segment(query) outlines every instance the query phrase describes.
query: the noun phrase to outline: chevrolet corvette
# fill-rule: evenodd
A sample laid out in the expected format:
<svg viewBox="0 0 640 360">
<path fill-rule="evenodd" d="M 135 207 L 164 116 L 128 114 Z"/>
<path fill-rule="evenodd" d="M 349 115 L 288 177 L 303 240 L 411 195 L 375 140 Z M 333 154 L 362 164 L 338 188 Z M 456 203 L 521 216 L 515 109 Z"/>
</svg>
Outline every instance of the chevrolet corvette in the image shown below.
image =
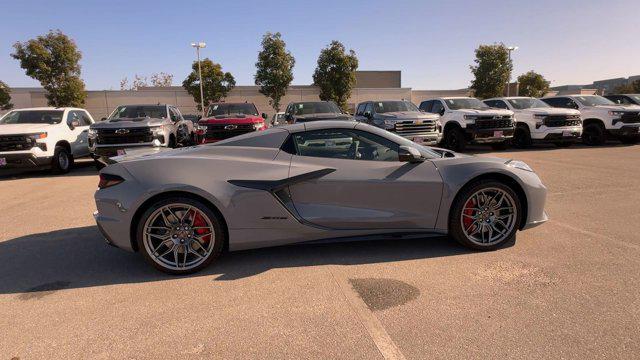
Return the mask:
<svg viewBox="0 0 640 360">
<path fill-rule="evenodd" d="M 395 134 L 367 124 L 342 121 L 318 121 L 294 124 L 246 134 L 212 144 L 140 154 L 132 153 L 111 158 L 111 164 L 101 171 L 99 187 L 95 194 L 97 209 L 94 215 L 99 228 L 109 244 L 130 251 L 140 252 L 147 261 L 161 271 L 174 274 L 187 274 L 203 269 L 225 252 L 239 250 L 304 242 L 364 238 L 427 238 L 447 235 L 471 249 L 494 250 L 515 239 L 516 232 L 536 226 L 548 220 L 544 207 L 547 189 L 531 168 L 521 161 L 463 155 L 446 150 L 422 146 Z"/>
</svg>

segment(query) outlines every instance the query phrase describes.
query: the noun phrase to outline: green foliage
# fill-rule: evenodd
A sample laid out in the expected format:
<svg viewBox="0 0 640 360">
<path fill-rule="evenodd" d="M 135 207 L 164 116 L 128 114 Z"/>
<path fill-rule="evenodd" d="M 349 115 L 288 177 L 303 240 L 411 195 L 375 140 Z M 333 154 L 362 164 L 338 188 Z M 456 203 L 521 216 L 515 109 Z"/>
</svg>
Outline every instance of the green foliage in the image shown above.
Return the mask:
<svg viewBox="0 0 640 360">
<path fill-rule="evenodd" d="M 204 103 L 205 109 L 211 102 L 217 102 L 224 98 L 235 86 L 235 80 L 231 73 L 222 71 L 221 65 L 213 62 L 209 58 L 205 58 L 201 63 L 204 98 Z M 192 65 L 192 71 L 182 83 L 184 89 L 193 96 L 194 100 L 198 105 L 198 109 L 202 110 L 200 94 L 200 87 L 198 69 L 198 62 L 194 61 Z"/>
<path fill-rule="evenodd" d="M 354 51 L 351 50 L 347 53 L 344 45 L 334 39 L 328 47 L 322 49 L 317 62 L 317 66 L 313 75 L 314 84 L 320 88 L 320 99 L 324 101 L 333 101 L 345 111 L 348 111 L 347 103 L 352 89 L 355 85 L 356 79 L 355 72 L 358 67 L 358 60 Z"/>
<path fill-rule="evenodd" d="M 470 86 L 474 91 L 475 96 L 482 99 L 494 97 L 502 96 L 506 83 L 509 79 L 512 68 L 512 62 L 509 60 L 508 49 L 503 43 L 491 45 L 480 45 L 475 51 L 475 66 L 469 66 L 475 78 Z"/>
<path fill-rule="evenodd" d="M 616 94 L 636 94 L 640 93 L 640 80 L 635 80 L 633 82 L 618 86 L 614 89 L 613 93 Z"/>
<path fill-rule="evenodd" d="M 15 52 L 10 55 L 20 61 L 20 65 L 25 71 L 27 75 L 39 81 L 47 92 L 46 96 L 49 105 L 58 107 L 73 106 L 79 107 L 83 106 L 86 95 L 84 83 L 80 77 L 81 69 L 79 62 L 81 55 L 74 41 L 60 31 L 56 30 L 23 43 L 18 42 L 13 45 Z"/>
<path fill-rule="evenodd" d="M 519 96 L 538 97 L 543 97 L 549 90 L 550 82 L 545 79 L 542 75 L 532 70 L 528 72 L 519 76 L 517 79 L 519 86 Z"/>
<path fill-rule="evenodd" d="M 0 81 L 0 110 L 9 110 L 13 108 L 13 104 L 11 102 L 10 89 L 7 84 L 3 83 L 5 82 Z"/>
<path fill-rule="evenodd" d="M 280 109 L 280 102 L 286 91 L 293 79 L 292 70 L 295 64 L 295 60 L 289 51 L 286 50 L 286 44 L 281 38 L 281 34 L 278 32 L 274 34 L 268 32 L 263 36 L 262 45 L 262 49 L 259 53 L 256 65 L 257 71 L 254 77 L 256 85 L 260 86 L 260 92 L 269 98 L 269 103 L 277 113 Z"/>
</svg>

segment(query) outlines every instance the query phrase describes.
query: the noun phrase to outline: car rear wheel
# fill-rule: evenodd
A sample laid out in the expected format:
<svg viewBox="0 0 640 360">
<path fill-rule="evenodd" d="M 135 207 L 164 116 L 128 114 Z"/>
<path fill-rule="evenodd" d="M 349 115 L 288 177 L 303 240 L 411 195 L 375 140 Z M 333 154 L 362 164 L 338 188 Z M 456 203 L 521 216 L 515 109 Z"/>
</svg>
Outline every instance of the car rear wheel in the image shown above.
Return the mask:
<svg viewBox="0 0 640 360">
<path fill-rule="evenodd" d="M 450 234 L 456 240 L 469 248 L 481 250 L 493 250 L 514 239 L 522 216 L 521 203 L 517 195 L 513 189 L 503 183 L 493 180 L 481 180 L 464 189 L 456 199 L 451 209 L 449 223 Z"/>
<path fill-rule="evenodd" d="M 225 241 L 225 235 L 222 229 L 221 220 L 210 208 L 198 200 L 187 198 L 177 198 L 173 197 L 158 201 L 148 208 L 142 216 L 137 229 L 137 237 L 138 247 L 146 260 L 156 268 L 166 273 L 179 275 L 193 273 L 203 269 L 215 260 L 222 252 Z"/>
<path fill-rule="evenodd" d="M 445 140 L 444 142 L 446 147 L 451 150 L 458 152 L 464 151 L 466 147 L 466 142 L 464 134 L 460 129 L 453 128 L 446 131 L 445 136 Z"/>
</svg>

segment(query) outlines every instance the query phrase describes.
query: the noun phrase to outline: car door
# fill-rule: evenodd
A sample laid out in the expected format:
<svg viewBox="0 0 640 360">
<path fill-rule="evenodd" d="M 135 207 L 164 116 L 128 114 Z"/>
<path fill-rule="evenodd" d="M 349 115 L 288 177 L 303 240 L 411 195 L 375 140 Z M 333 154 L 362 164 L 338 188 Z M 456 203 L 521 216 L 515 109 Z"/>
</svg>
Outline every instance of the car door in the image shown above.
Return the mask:
<svg viewBox="0 0 640 360">
<path fill-rule="evenodd" d="M 74 157 L 81 157 L 89 154 L 88 141 L 88 130 L 91 123 L 83 112 L 84 111 L 72 110 L 67 113 L 67 118 L 66 122 L 68 129 L 68 140 L 70 144 L 71 150 Z"/>
<path fill-rule="evenodd" d="M 399 162 L 398 158 L 399 144 L 379 135 L 359 129 L 334 129 L 312 130 L 292 134 L 294 146 L 290 176 L 295 176 L 308 171 L 309 167 L 335 170 L 319 178 L 290 185 L 290 196 L 295 208 L 302 219 L 315 225 L 335 229 L 434 229 L 443 187 L 442 180 L 435 166 L 429 161 L 418 163 Z"/>
</svg>

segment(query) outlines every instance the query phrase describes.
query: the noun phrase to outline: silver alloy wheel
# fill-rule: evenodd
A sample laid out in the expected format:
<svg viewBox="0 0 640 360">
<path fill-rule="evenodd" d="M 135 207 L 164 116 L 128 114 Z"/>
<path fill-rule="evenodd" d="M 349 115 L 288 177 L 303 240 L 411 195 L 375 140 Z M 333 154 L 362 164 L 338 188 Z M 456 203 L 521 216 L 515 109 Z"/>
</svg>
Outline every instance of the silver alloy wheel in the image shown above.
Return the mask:
<svg viewBox="0 0 640 360">
<path fill-rule="evenodd" d="M 189 270 L 201 264 L 210 256 L 215 242 L 215 232 L 210 218 L 202 211 L 192 205 L 180 203 L 173 203 L 163 206 L 153 212 L 146 221 L 143 230 L 143 241 L 146 251 L 154 261 L 163 267 L 172 270 Z"/>
<path fill-rule="evenodd" d="M 69 158 L 66 152 L 62 151 L 60 151 L 58 155 L 58 163 L 59 167 L 61 170 L 65 170 L 68 169 L 69 165 Z"/>
<path fill-rule="evenodd" d="M 511 234 L 516 225 L 517 213 L 518 209 L 515 206 L 515 202 L 511 195 L 504 190 L 494 187 L 490 187 L 477 191 L 468 198 L 463 207 L 460 219 L 463 232 L 467 239 L 480 246 L 488 246 L 504 240 Z"/>
</svg>

